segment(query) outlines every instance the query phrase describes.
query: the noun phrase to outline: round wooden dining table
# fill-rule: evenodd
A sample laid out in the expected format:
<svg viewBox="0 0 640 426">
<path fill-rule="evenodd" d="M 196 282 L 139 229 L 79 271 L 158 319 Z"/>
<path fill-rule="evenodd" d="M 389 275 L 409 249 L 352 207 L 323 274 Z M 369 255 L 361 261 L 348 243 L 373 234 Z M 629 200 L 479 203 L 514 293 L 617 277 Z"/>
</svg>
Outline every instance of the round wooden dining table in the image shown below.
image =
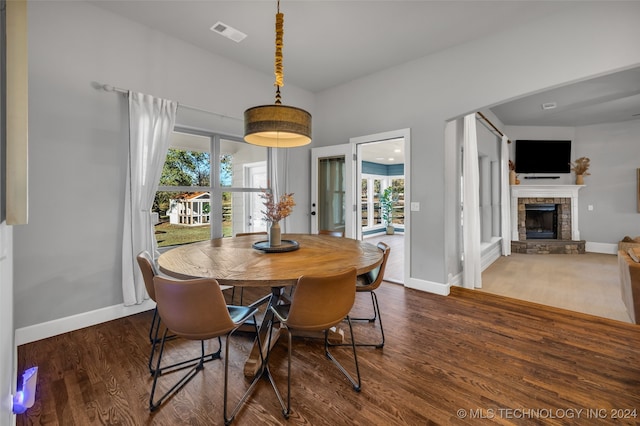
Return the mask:
<svg viewBox="0 0 640 426">
<path fill-rule="evenodd" d="M 263 242 L 267 236 L 257 234 L 231 238 L 220 238 L 189 244 L 168 250 L 159 256 L 158 263 L 161 272 L 178 279 L 204 278 L 215 278 L 219 284 L 243 287 L 269 287 L 272 293 L 253 304 L 267 304 L 260 330 L 263 346 L 267 343 L 266 335 L 273 317 L 269 308 L 279 303 L 284 298 L 283 289 L 296 284 L 299 277 L 303 275 L 333 275 L 355 266 L 358 275 L 371 271 L 382 263 L 383 257 L 382 251 L 372 244 L 352 239 L 326 235 L 296 234 L 283 234 L 282 238 L 285 248 L 295 242 L 297 246 L 296 250 L 289 251 L 267 252 L 254 248 L 254 244 Z M 255 344 L 251 354 L 245 365 L 245 375 L 251 378 L 259 369 L 259 352 Z M 343 335 L 341 330 L 332 330 L 329 338 L 335 343 L 341 343 Z M 279 334 L 279 328 L 271 340 L 271 345 L 275 344 Z M 272 347 L 262 347 L 263 353 L 268 353 Z"/>
<path fill-rule="evenodd" d="M 298 234 L 282 234 L 283 243 L 294 240 L 299 246 L 297 250 L 282 252 L 266 252 L 253 248 L 253 244 L 265 240 L 266 235 L 249 235 L 231 238 L 220 238 L 189 244 L 172 249 L 160 255 L 158 262 L 160 270 L 167 275 L 180 279 L 197 278 L 214 278 L 222 285 L 257 287 L 279 287 L 295 285 L 301 275 L 331 275 L 355 266 L 358 275 L 366 273 L 382 263 L 382 253 L 375 245 L 357 240 L 324 235 Z"/>
</svg>

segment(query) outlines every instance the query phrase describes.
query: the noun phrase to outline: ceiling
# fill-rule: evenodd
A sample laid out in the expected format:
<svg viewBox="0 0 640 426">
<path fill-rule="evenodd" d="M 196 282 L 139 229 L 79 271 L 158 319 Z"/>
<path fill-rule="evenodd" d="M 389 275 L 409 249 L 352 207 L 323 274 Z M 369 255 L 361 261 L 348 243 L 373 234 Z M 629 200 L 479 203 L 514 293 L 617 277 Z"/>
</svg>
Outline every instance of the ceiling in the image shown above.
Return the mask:
<svg viewBox="0 0 640 426">
<path fill-rule="evenodd" d="M 640 119 L 640 67 L 619 72 L 563 86 L 504 103 L 490 109 L 505 125 L 534 126 L 567 126 L 572 127 L 606 123 L 613 123 Z M 555 108 L 549 109 L 543 109 L 543 104 L 556 104 Z"/>
<path fill-rule="evenodd" d="M 282 0 L 279 9 L 285 14 L 284 31 L 284 97 L 288 83 L 313 92 L 318 92 L 378 71 L 535 20 L 567 8 L 579 8 L 585 2 L 523 0 L 515 1 L 452 0 L 448 1 L 416 0 L 411 1 L 399 0 L 393 1 L 371 0 L 352 1 Z M 273 75 L 276 0 L 207 0 L 203 1 L 179 0 L 84 0 L 102 8 L 268 75 Z M 505 125 L 574 126 L 635 119 L 640 112 L 640 68 L 578 83 L 525 97 L 490 108 Z M 238 43 L 209 30 L 218 21 L 246 34 L 246 38 Z M 556 102 L 555 110 L 542 110 L 541 103 Z"/>
<path fill-rule="evenodd" d="M 284 15 L 284 81 L 315 93 L 386 68 L 391 67 L 534 20 L 573 6 L 573 2 L 525 0 L 521 1 L 435 1 L 429 0 L 397 1 L 364 0 L 356 1 L 280 0 L 280 10 Z M 273 75 L 275 43 L 275 26 L 276 1 L 264 0 L 199 1 L 181 0 L 85 0 L 100 7 L 266 74 Z M 248 35 L 239 44 L 209 30 L 218 20 Z"/>
<path fill-rule="evenodd" d="M 362 146 L 359 157 L 364 161 L 386 165 L 399 164 L 404 164 L 405 160 L 404 153 L 404 141 L 403 137 L 398 139 L 393 139 L 377 142 L 373 142 L 362 144 Z"/>
</svg>

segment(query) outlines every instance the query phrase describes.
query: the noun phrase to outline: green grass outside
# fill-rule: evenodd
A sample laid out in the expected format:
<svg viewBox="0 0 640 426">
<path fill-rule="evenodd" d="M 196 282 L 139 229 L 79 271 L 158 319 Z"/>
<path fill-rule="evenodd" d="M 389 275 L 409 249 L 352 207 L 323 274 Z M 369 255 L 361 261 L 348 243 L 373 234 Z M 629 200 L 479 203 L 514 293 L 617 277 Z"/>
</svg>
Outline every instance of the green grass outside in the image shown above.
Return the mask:
<svg viewBox="0 0 640 426">
<path fill-rule="evenodd" d="M 165 247 L 186 244 L 210 239 L 210 225 L 194 226 L 173 225 L 168 222 L 164 222 L 155 226 L 156 232 L 156 238 L 158 242 L 158 247 Z M 223 237 L 231 236 L 231 223 L 226 221 L 223 225 Z"/>
</svg>

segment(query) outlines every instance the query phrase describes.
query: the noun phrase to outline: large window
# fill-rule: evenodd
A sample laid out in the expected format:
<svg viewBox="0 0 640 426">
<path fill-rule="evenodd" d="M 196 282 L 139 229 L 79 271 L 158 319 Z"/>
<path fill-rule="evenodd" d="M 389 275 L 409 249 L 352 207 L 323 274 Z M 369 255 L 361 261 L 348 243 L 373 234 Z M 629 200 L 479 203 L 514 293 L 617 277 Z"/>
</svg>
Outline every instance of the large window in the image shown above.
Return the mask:
<svg viewBox="0 0 640 426">
<path fill-rule="evenodd" d="M 173 132 L 152 212 L 156 214 L 156 235 L 159 247 L 173 246 L 223 236 L 228 237 L 240 232 L 252 232 L 265 229 L 265 225 L 260 216 L 261 203 L 260 192 L 267 187 L 267 148 L 250 145 L 239 139 L 213 134 L 195 133 L 182 129 Z"/>
<path fill-rule="evenodd" d="M 361 212 L 362 228 L 363 232 L 369 233 L 382 230 L 384 226 L 381 215 L 379 196 L 388 187 L 392 187 L 395 201 L 393 206 L 392 221 L 394 227 L 404 229 L 404 176 L 388 176 L 368 174 L 362 174 L 361 187 Z"/>
</svg>

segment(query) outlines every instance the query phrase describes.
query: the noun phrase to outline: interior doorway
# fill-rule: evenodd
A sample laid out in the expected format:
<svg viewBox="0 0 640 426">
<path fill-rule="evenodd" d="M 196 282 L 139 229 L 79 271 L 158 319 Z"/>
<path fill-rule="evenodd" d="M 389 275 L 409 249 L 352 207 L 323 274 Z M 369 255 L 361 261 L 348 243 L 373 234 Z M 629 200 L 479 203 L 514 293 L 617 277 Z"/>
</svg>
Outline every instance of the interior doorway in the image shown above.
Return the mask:
<svg viewBox="0 0 640 426">
<path fill-rule="evenodd" d="M 368 239 L 373 243 L 383 241 L 390 245 L 392 249 L 384 279 L 403 285 L 409 277 L 410 257 L 410 217 L 409 213 L 410 199 L 409 164 L 404 161 L 410 157 L 410 132 L 408 128 L 394 131 L 352 138 L 349 144 L 312 148 L 311 177 L 311 232 L 316 233 L 321 229 L 344 231 L 344 237 L 361 240 Z M 380 197 L 386 188 L 394 188 L 392 209 L 389 217 L 394 234 L 387 234 Z"/>
<path fill-rule="evenodd" d="M 356 144 L 356 225 L 358 239 L 367 240 L 373 243 L 384 242 L 392 248 L 385 274 L 385 280 L 403 285 L 410 258 L 405 256 L 409 246 L 408 241 L 409 230 L 408 175 L 408 166 L 404 160 L 408 157 L 409 137 L 408 132 L 390 132 L 353 139 L 351 142 Z"/>
</svg>

